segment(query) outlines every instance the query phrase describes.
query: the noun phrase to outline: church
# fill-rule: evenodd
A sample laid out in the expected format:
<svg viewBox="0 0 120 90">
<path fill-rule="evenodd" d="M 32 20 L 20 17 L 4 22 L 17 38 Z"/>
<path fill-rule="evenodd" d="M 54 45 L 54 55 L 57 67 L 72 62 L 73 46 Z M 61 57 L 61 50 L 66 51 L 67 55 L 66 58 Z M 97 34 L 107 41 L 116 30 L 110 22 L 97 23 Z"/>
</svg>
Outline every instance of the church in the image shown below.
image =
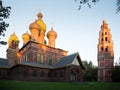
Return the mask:
<svg viewBox="0 0 120 90">
<path fill-rule="evenodd" d="M 79 53 L 74 53 L 70 55 L 67 55 L 68 51 L 58 48 L 55 47 L 56 45 L 57 32 L 51 26 L 51 30 L 49 30 L 46 34 L 46 25 L 42 19 L 43 16 L 42 13 L 38 13 L 37 17 L 39 18 L 29 25 L 30 34 L 27 32 L 22 35 L 23 43 L 23 45 L 20 49 L 19 46 L 19 42 L 20 42 L 16 34 L 16 33 L 11 34 L 8 41 L 8 48 L 6 52 L 7 52 L 7 59 L 1 58 L 0 59 L 0 80 L 9 80 L 28 81 L 52 81 L 69 82 L 73 81 L 78 82 L 82 82 L 83 80 L 83 79 L 82 71 L 85 69 L 82 63 Z M 48 41 L 45 40 L 45 37 L 49 38 L 48 39 Z"/>
</svg>

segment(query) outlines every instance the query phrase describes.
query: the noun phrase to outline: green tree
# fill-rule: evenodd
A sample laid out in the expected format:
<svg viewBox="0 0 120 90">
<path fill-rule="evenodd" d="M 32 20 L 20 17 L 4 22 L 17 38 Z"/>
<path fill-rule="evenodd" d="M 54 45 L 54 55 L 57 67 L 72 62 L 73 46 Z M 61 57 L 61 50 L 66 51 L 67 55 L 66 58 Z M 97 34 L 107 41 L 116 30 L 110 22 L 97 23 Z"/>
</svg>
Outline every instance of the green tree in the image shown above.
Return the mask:
<svg viewBox="0 0 120 90">
<path fill-rule="evenodd" d="M 112 71 L 112 81 L 116 82 L 120 82 L 120 66 L 115 66 Z"/>
<path fill-rule="evenodd" d="M 83 64 L 85 68 L 85 70 L 83 72 L 83 76 L 85 81 L 97 81 L 97 67 L 95 67 L 91 61 L 87 62 L 88 61 L 84 61 Z"/>
<path fill-rule="evenodd" d="M 80 10 L 83 5 L 87 5 L 90 9 L 92 5 L 92 4 L 96 4 L 99 0 L 75 0 L 75 2 L 79 2 L 79 6 L 78 10 Z M 116 0 L 116 12 L 118 13 L 120 10 L 120 0 Z"/>
<path fill-rule="evenodd" d="M 3 45 L 8 44 L 6 42 L 1 40 L 1 37 L 6 35 L 5 34 L 6 29 L 9 25 L 9 24 L 5 22 L 5 19 L 9 18 L 11 7 L 4 7 L 2 3 L 2 0 L 0 0 L 0 45 Z"/>
</svg>

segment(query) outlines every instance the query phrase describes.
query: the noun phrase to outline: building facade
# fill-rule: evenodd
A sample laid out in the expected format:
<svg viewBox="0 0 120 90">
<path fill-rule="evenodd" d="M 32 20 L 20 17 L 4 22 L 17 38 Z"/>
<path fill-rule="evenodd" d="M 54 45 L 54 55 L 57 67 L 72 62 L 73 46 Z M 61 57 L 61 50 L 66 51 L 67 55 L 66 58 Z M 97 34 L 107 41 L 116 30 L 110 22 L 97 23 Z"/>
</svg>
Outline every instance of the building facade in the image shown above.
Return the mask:
<svg viewBox="0 0 120 90">
<path fill-rule="evenodd" d="M 19 46 L 19 42 L 20 42 L 16 34 L 14 33 L 9 37 L 8 44 L 7 55 L 7 59 L 0 58 L 0 79 L 22 80 L 33 81 L 79 81 L 83 81 L 82 72 L 82 70 L 84 70 L 79 53 L 75 53 L 70 55 L 67 55 L 67 51 L 62 49 L 56 48 L 55 46 L 56 44 L 57 32 L 54 31 L 53 27 L 46 33 L 46 25 L 42 19 L 43 16 L 42 13 L 38 13 L 38 19 L 29 25 L 30 34 L 27 32 L 22 35 L 23 43 L 23 45 L 20 49 Z M 48 44 L 47 41 L 45 39 L 46 36 L 48 39 Z"/>
<path fill-rule="evenodd" d="M 114 65 L 114 57 L 113 42 L 112 37 L 109 27 L 108 29 L 108 25 L 105 20 L 103 20 L 103 24 L 101 25 L 101 29 L 99 33 L 98 45 L 97 49 L 98 47 L 98 53 L 97 57 L 98 61 L 98 81 L 111 81 L 111 71 Z"/>
</svg>

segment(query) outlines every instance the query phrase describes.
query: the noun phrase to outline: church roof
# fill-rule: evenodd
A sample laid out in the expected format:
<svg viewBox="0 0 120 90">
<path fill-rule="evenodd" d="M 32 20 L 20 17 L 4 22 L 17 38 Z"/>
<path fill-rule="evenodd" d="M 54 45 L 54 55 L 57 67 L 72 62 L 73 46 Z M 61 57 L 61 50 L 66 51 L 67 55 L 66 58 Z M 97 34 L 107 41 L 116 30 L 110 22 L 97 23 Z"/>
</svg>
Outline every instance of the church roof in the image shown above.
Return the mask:
<svg viewBox="0 0 120 90">
<path fill-rule="evenodd" d="M 22 65 L 29 66 L 32 67 L 30 66 L 35 67 L 46 68 L 53 69 L 53 66 L 48 64 L 40 63 L 28 62 L 22 62 L 24 63 L 20 63 L 16 65 Z"/>
<path fill-rule="evenodd" d="M 84 70 L 84 68 L 82 64 L 81 59 L 78 52 L 73 54 L 72 54 L 68 56 L 64 57 L 56 64 L 56 68 L 66 67 L 72 64 L 72 62 L 76 59 L 74 58 L 78 58 L 79 63 Z"/>
<path fill-rule="evenodd" d="M 0 67 L 3 68 L 10 68 L 10 66 L 8 60 L 3 58 L 0 58 Z"/>
<path fill-rule="evenodd" d="M 59 59 L 59 62 L 57 64 L 53 65 L 51 65 L 43 63 L 27 62 L 25 62 L 17 64 L 18 65 L 30 66 L 31 68 L 31 66 L 34 67 L 45 68 L 52 69 L 56 69 L 66 67 L 70 65 L 72 65 L 72 63 L 75 59 L 77 57 L 79 61 L 79 63 L 83 70 L 84 68 L 81 61 L 79 54 L 80 53 L 75 53 L 73 54 L 72 54 L 68 56 L 63 57 L 60 61 Z M 13 65 L 13 67 L 14 67 L 14 66 Z"/>
</svg>

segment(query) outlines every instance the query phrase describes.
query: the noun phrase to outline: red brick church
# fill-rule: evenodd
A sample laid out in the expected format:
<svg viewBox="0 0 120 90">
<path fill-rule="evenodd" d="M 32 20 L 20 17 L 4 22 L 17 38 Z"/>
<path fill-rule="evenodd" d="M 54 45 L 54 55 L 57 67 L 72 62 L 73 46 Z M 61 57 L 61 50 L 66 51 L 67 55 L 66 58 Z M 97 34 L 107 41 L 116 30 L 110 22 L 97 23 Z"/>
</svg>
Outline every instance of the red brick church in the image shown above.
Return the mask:
<svg viewBox="0 0 120 90">
<path fill-rule="evenodd" d="M 23 43 L 23 45 L 20 49 L 19 46 L 19 42 L 20 42 L 16 34 L 14 33 L 9 37 L 8 44 L 7 55 L 7 59 L 0 58 L 0 79 L 13 80 L 35 81 L 66 81 L 64 82 L 75 81 L 79 82 L 83 81 L 82 71 L 84 68 L 82 64 L 81 59 L 78 52 L 70 55 L 67 55 L 67 51 L 55 47 L 55 41 L 57 37 L 57 32 L 55 32 L 52 26 L 51 30 L 46 33 L 46 25 L 42 19 L 43 16 L 42 13 L 40 13 L 36 16 L 38 16 L 38 19 L 34 21 L 34 22 L 30 24 L 29 29 L 31 34 L 30 34 L 27 32 L 22 35 Z M 48 39 L 48 45 L 47 42 L 45 39 L 46 35 Z"/>
</svg>

